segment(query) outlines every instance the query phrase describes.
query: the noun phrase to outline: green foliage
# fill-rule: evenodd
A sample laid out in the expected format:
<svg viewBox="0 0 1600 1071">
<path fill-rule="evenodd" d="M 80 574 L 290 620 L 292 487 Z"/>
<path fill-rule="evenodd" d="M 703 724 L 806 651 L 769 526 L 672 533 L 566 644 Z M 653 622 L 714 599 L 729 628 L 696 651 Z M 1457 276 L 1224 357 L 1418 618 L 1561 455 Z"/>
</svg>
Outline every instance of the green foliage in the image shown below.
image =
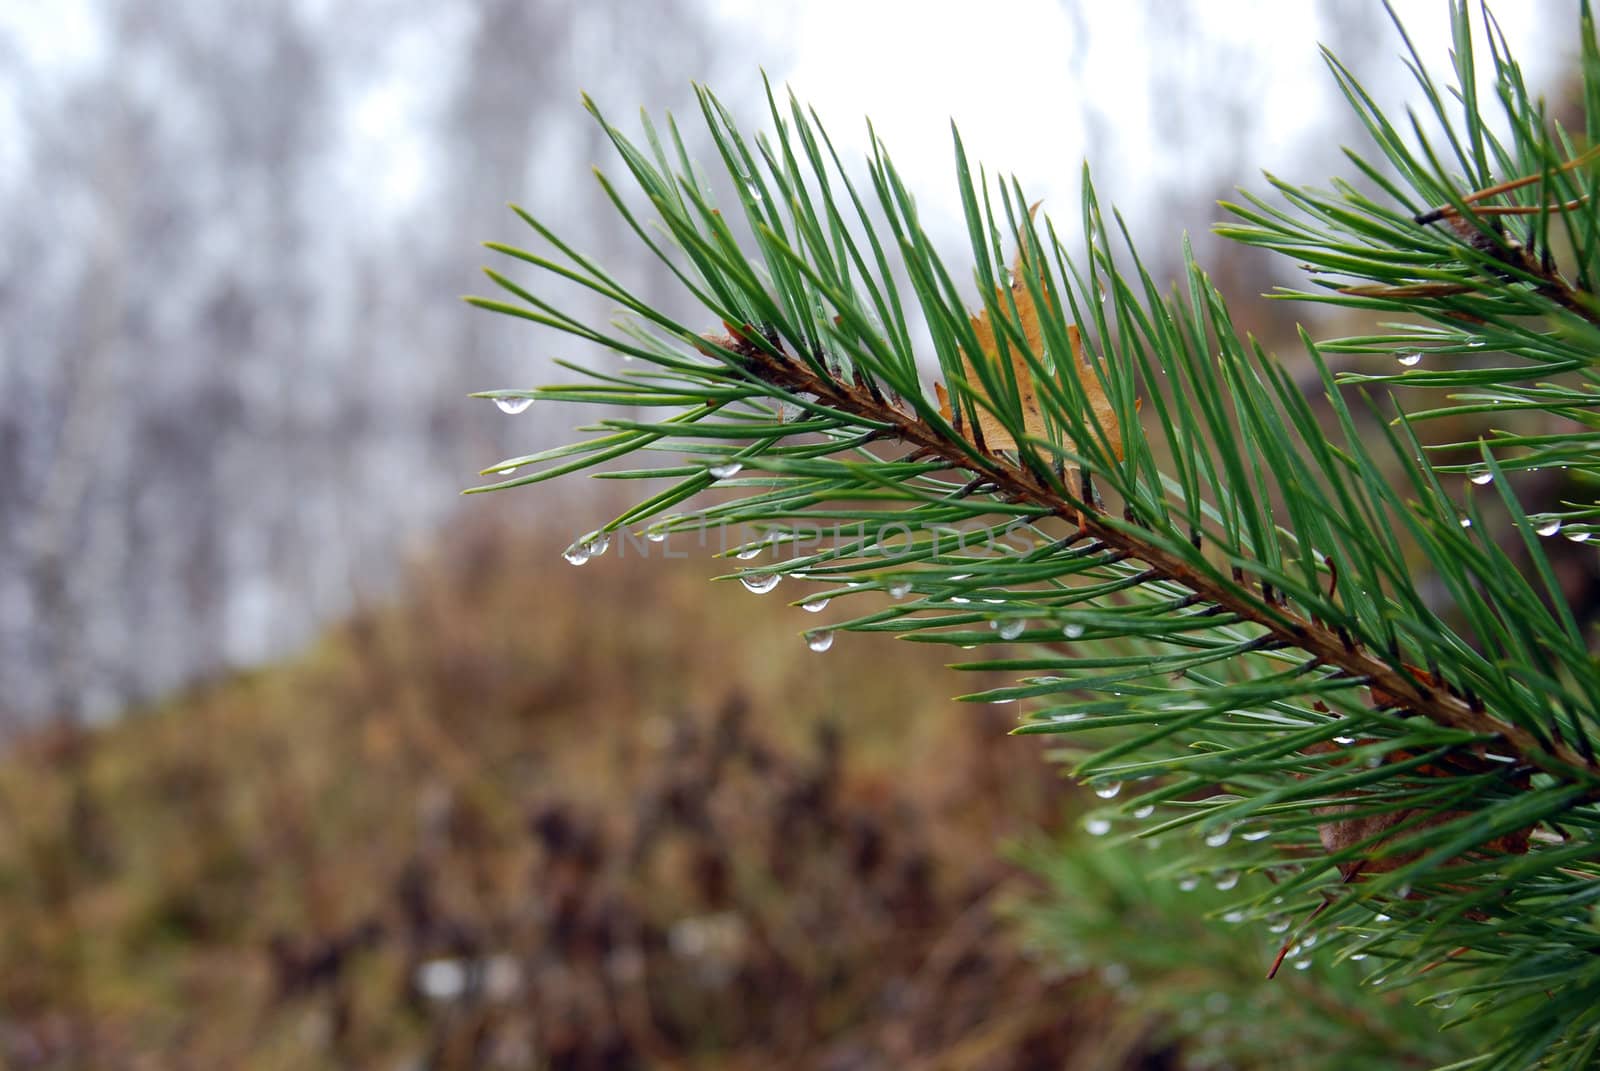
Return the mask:
<svg viewBox="0 0 1600 1071">
<path fill-rule="evenodd" d="M 550 252 L 491 247 L 622 306 L 615 327 L 593 327 L 561 311 L 547 288 L 488 273 L 514 300 L 470 299 L 644 362 L 617 372 L 576 364 L 584 383 L 485 396 L 610 406 L 581 443 L 493 465 L 491 490 L 529 484 L 637 454 L 668 453 L 674 463 L 600 472 L 606 479 L 670 479 L 572 549 L 582 559 L 613 539 L 740 525 L 789 549 L 737 573 L 756 591 L 785 579 L 855 611 L 809 639 L 822 650 L 837 632 L 885 632 L 916 642 L 994 649 L 957 667 L 1010 673 L 1015 683 L 967 698 L 1026 704 L 1022 733 L 1058 734 L 1076 775 L 1106 793 L 1136 783 L 1091 824 L 1194 839 L 1197 869 L 1240 872 L 1230 909 L 1246 921 L 1292 916 L 1317 937 L 1318 963 L 1377 963 L 1368 976 L 1489 1025 L 1474 1067 L 1586 1066 L 1600 1045 L 1596 733 L 1600 670 L 1545 552 L 1550 534 L 1587 539 L 1600 510 L 1584 497 L 1529 508 L 1518 491 L 1521 476 L 1558 464 L 1585 495 L 1600 476 L 1597 164 L 1600 55 L 1587 5 L 1582 23 L 1585 131 L 1565 131 L 1529 93 L 1494 24 L 1454 6 L 1454 85 L 1440 87 L 1413 52 L 1409 60 L 1442 136 L 1414 115 L 1397 127 L 1332 56 L 1329 66 L 1380 150 L 1376 160 L 1349 153 L 1364 181 L 1323 192 L 1274 181 L 1283 203 L 1248 195 L 1223 234 L 1289 254 L 1311 270 L 1311 299 L 1400 317 L 1376 335 L 1302 342 L 1322 390 L 1309 399 L 1280 359 L 1234 330 L 1226 303 L 1193 259 L 1170 295 L 1150 275 L 1085 176 L 1079 242 L 1031 214 L 1021 184 L 973 172 L 956 136 L 956 171 L 972 245 L 971 282 L 958 282 L 921 228 L 914 199 L 879 141 L 858 184 L 813 114 L 769 95 L 772 133 L 747 141 L 708 91 L 699 102 L 737 200 L 720 210 L 673 124 L 636 146 L 592 106 L 659 224 L 602 175 L 617 210 L 705 309 L 709 324 L 672 319 L 519 209 Z M 1425 440 L 1430 421 L 1488 421 L 1471 441 Z M 932 400 L 922 364 L 930 354 L 953 398 L 947 411 Z M 986 449 L 982 427 L 1003 427 L 1016 449 Z M 1480 87 L 1474 50 L 1486 41 L 1494 79 Z M 1335 373 L 1333 355 L 1358 355 L 1358 372 Z M 1421 555 L 1436 571 L 1429 584 L 1408 564 Z M 967 311 L 974 294 L 994 338 Z"/>
<path fill-rule="evenodd" d="M 1156 1021 L 1156 1038 L 1182 1043 L 1189 1065 L 1340 1070 L 1354 1066 L 1433 1067 L 1479 1053 L 1488 1033 L 1474 1021 L 1442 1033 L 1437 1027 L 1453 1012 L 1388 983 L 1365 952 L 1334 960 L 1320 954 L 1321 934 L 1282 909 L 1258 926 L 1245 925 L 1237 900 L 1238 871 L 1220 869 L 1204 875 L 1189 872 L 1185 855 L 1153 839 L 1095 851 L 1052 846 L 1028 851 L 1024 861 L 1049 881 L 1053 894 L 1044 906 L 1025 915 L 1035 945 L 1073 968 L 1093 967 L 1123 1003 Z M 1282 953 L 1283 970 L 1269 980 L 1265 969 Z"/>
</svg>

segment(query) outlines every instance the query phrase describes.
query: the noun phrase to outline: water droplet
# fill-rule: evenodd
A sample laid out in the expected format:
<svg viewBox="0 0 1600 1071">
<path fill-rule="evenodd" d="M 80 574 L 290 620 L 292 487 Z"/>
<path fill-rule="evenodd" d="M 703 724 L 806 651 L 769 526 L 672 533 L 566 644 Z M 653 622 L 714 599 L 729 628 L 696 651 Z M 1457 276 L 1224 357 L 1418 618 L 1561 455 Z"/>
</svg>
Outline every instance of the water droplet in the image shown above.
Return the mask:
<svg viewBox="0 0 1600 1071">
<path fill-rule="evenodd" d="M 590 554 L 586 546 L 579 543 L 573 543 L 563 552 L 563 556 L 567 562 L 575 566 L 582 566 L 589 560 Z"/>
<path fill-rule="evenodd" d="M 781 578 L 781 574 L 771 573 L 769 574 L 749 574 L 741 575 L 740 580 L 747 589 L 753 593 L 762 594 L 769 592 L 776 586 Z"/>
<path fill-rule="evenodd" d="M 949 600 L 950 602 L 958 604 L 970 604 L 970 599 L 960 596 L 951 596 Z"/>
<path fill-rule="evenodd" d="M 527 410 L 533 403 L 534 399 L 526 397 L 496 397 L 494 402 L 498 409 L 505 413 L 513 415 L 519 414 Z"/>
<path fill-rule="evenodd" d="M 891 596 L 896 599 L 904 598 L 912 589 L 912 582 L 908 580 L 898 580 L 890 583 L 888 587 L 888 591 Z"/>
<path fill-rule="evenodd" d="M 1562 527 L 1562 521 L 1559 519 L 1552 519 L 1537 529 L 1537 534 L 1543 537 L 1550 537 L 1559 533 Z"/>
<path fill-rule="evenodd" d="M 806 641 L 809 649 L 815 652 L 825 652 L 832 646 L 834 639 L 834 634 L 832 630 L 818 630 L 806 634 Z"/>
<path fill-rule="evenodd" d="M 664 530 L 658 529 L 649 529 L 646 534 L 647 540 L 653 543 L 660 543 L 666 541 L 668 537 L 668 533 Z"/>
<path fill-rule="evenodd" d="M 1374 921 L 1380 923 L 1391 921 L 1391 916 L 1385 913 L 1380 913 L 1374 917 Z"/>
<path fill-rule="evenodd" d="M 1218 875 L 1215 880 L 1215 888 L 1221 891 L 1227 891 L 1236 887 L 1240 879 L 1239 873 L 1235 871 L 1225 871 Z"/>
<path fill-rule="evenodd" d="M 601 532 L 591 535 L 585 542 L 584 546 L 589 557 L 598 557 L 603 555 L 610 546 L 610 537 L 608 533 Z"/>
<path fill-rule="evenodd" d="M 1084 632 L 1084 626 L 1077 624 L 1069 624 L 1063 627 L 1062 632 L 1063 636 L 1068 639 L 1076 639 L 1082 636 Z"/>
<path fill-rule="evenodd" d="M 1241 910 L 1233 910 L 1226 913 L 1222 916 L 1223 921 L 1232 924 L 1237 924 L 1243 921 L 1245 917 L 1245 913 Z"/>
<path fill-rule="evenodd" d="M 820 612 L 828 606 L 830 600 L 826 597 L 822 597 L 808 600 L 802 603 L 802 607 L 805 611 L 813 613 Z"/>
<path fill-rule="evenodd" d="M 1578 531 L 1567 534 L 1568 540 L 1577 543 L 1587 542 L 1592 537 L 1592 532 L 1588 531 Z"/>
<path fill-rule="evenodd" d="M 999 636 L 1004 640 L 1014 640 L 1021 636 L 1028 626 L 1028 621 L 1021 619 L 1012 619 L 1000 623 L 998 627 Z"/>
<path fill-rule="evenodd" d="M 1423 356 L 1421 352 L 1411 352 L 1398 354 L 1397 360 L 1402 366 L 1411 367 L 1416 365 L 1421 361 Z"/>
<path fill-rule="evenodd" d="M 1356 738 L 1342 735 L 1333 737 L 1334 742 L 1342 746 L 1350 746 L 1356 744 Z"/>
<path fill-rule="evenodd" d="M 1441 1009 L 1448 1009 L 1454 1006 L 1457 1000 L 1457 994 L 1449 993 L 1451 994 L 1442 994 L 1434 998 L 1433 1002 L 1435 1006 Z"/>
<path fill-rule="evenodd" d="M 1368 958 L 1368 954 L 1363 952 L 1357 952 L 1351 954 L 1348 958 L 1353 961 L 1361 961 Z"/>
<path fill-rule="evenodd" d="M 1467 340 L 1466 345 L 1470 348 L 1476 349 L 1481 348 L 1485 345 L 1485 340 L 1477 337 L 1472 337 Z"/>
<path fill-rule="evenodd" d="M 752 202 L 759 203 L 764 202 L 764 196 L 760 186 L 753 181 L 746 184 L 745 189 L 747 194 Z"/>
<path fill-rule="evenodd" d="M 1252 842 L 1256 842 L 1264 839 L 1271 835 L 1271 830 L 1267 828 L 1260 828 L 1247 831 L 1240 834 L 1242 840 Z"/>
<path fill-rule="evenodd" d="M 1108 819 L 1101 817 L 1090 817 L 1084 820 L 1084 829 L 1092 836 L 1101 836 L 1109 833 L 1112 828 L 1112 822 Z"/>
<path fill-rule="evenodd" d="M 1094 786 L 1094 794 L 1101 799 L 1111 799 L 1115 797 L 1119 794 L 1123 787 L 1120 782 L 1112 782 L 1101 785 Z"/>
<path fill-rule="evenodd" d="M 1178 883 L 1178 888 L 1184 892 L 1194 891 L 1199 886 L 1199 878 L 1190 874 L 1180 879 Z"/>
<path fill-rule="evenodd" d="M 1475 485 L 1482 486 L 1488 485 L 1492 482 L 1494 477 L 1492 472 L 1484 472 L 1472 476 L 1470 482 Z"/>
<path fill-rule="evenodd" d="M 1136 819 L 1144 819 L 1150 817 L 1154 812 L 1155 808 L 1153 804 L 1147 804 L 1137 808 L 1132 812 L 1132 816 Z"/>
<path fill-rule="evenodd" d="M 1232 835 L 1232 831 L 1231 827 L 1224 827 L 1205 836 L 1204 840 L 1206 845 L 1210 847 L 1220 847 L 1228 843 Z"/>
<path fill-rule="evenodd" d="M 1279 934 L 1286 932 L 1290 926 L 1290 921 L 1287 917 L 1278 916 L 1269 921 L 1267 928 L 1270 933 Z"/>
<path fill-rule="evenodd" d="M 760 555 L 764 548 L 763 544 L 757 543 L 740 549 L 735 555 L 738 560 L 751 560 Z"/>
<path fill-rule="evenodd" d="M 739 473 L 742 469 L 742 463 L 735 461 L 729 461 L 709 466 L 708 473 L 718 479 L 729 478 Z"/>
<path fill-rule="evenodd" d="M 1311 957 L 1308 957 L 1295 961 L 1293 965 L 1297 971 L 1302 971 L 1306 970 L 1311 966 L 1313 961 Z"/>
<path fill-rule="evenodd" d="M 1472 526 L 1472 522 L 1470 518 L 1461 518 L 1460 522 L 1460 527 L 1464 528 L 1469 528 Z"/>
</svg>

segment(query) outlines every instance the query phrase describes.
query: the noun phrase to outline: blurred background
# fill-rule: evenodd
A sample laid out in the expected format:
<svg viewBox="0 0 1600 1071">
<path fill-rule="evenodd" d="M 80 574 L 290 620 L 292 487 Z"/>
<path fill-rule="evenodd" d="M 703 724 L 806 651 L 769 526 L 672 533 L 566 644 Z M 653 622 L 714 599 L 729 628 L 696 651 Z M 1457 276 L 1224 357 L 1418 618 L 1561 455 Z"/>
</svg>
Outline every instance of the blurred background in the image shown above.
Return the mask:
<svg viewBox="0 0 1600 1071">
<path fill-rule="evenodd" d="M 579 102 L 586 91 L 627 131 L 638 107 L 674 114 L 700 146 L 691 81 L 709 83 L 750 130 L 763 126 L 762 73 L 816 107 L 847 158 L 861 156 L 871 115 L 953 266 L 965 261 L 947 127 L 954 117 L 974 158 L 1018 177 L 1070 231 L 1085 159 L 1159 271 L 1172 272 L 1182 230 L 1235 298 L 1240 327 L 1282 340 L 1304 308 L 1250 300 L 1293 270 L 1208 239 L 1217 199 L 1268 171 L 1299 182 L 1345 172 L 1338 147 L 1362 143 L 1315 54 L 1327 43 L 1388 107 L 1410 99 L 1395 32 L 1379 4 L 1018 1 L 983 5 L 586 0 L 16 0 L 0 10 L 0 715 L 9 753 L 0 780 L 0 1061 L 14 1067 L 335 1066 L 770 1066 L 777 1052 L 798 1066 L 1162 1066 L 1178 1058 L 1147 1017 L 1117 1018 L 1113 995 L 1001 934 L 1004 905 L 1028 887 L 998 847 L 1052 834 L 1074 805 L 1038 749 L 1003 736 L 1016 713 L 953 707 L 944 697 L 969 688 L 923 652 L 861 639 L 815 674 L 796 609 L 707 585 L 715 560 L 562 562 L 559 550 L 612 515 L 582 482 L 462 500 L 480 467 L 565 440 L 579 416 L 540 407 L 509 417 L 468 392 L 559 380 L 552 358 L 591 359 L 567 342 L 466 307 L 487 240 L 534 241 L 504 204 L 520 202 L 586 252 L 693 323 L 694 312 L 631 239 L 589 172 L 621 170 Z M 1505 4 L 1497 14 L 1534 87 L 1575 100 L 1575 3 Z M 1442 4 L 1396 4 L 1425 58 L 1442 69 L 1448 40 Z"/>
</svg>

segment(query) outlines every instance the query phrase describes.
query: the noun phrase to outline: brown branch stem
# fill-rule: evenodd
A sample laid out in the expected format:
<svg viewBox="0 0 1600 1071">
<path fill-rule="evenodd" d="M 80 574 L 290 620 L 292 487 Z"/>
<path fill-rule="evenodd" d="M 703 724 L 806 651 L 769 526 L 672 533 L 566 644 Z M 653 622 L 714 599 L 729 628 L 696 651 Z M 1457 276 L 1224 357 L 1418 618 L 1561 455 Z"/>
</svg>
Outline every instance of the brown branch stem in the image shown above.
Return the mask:
<svg viewBox="0 0 1600 1071">
<path fill-rule="evenodd" d="M 1368 683 L 1376 706 L 1401 708 L 1439 725 L 1495 740 L 1495 751 L 1570 781 L 1575 771 L 1600 775 L 1600 767 L 1563 744 L 1546 745 L 1533 733 L 1498 718 L 1460 696 L 1430 674 L 1379 657 L 1338 628 L 1299 615 L 1283 603 L 1270 603 L 1240 578 L 1230 582 L 1205 565 L 1141 538 L 1139 531 L 1111 525 L 1100 507 L 1065 496 L 1023 465 L 989 454 L 971 452 L 970 445 L 950 440 L 914 415 L 873 396 L 864 386 L 821 377 L 805 365 L 747 340 L 755 334 L 748 326 L 729 340 L 717 340 L 746 359 L 749 370 L 762 380 L 789 391 L 814 393 L 827 406 L 882 426 L 921 456 L 939 458 L 951 467 L 983 478 L 1002 497 L 1036 506 L 1077 526 L 1080 537 L 1093 537 L 1112 550 L 1142 562 L 1161 577 L 1190 589 L 1196 596 L 1262 628 L 1284 647 L 1303 650 L 1311 660 Z"/>
<path fill-rule="evenodd" d="M 1600 311 L 1595 308 L 1592 295 L 1582 295 L 1550 265 L 1540 262 L 1518 243 L 1512 243 L 1512 247 L 1498 255 L 1505 263 L 1539 280 L 1537 291 L 1568 311 L 1593 324 L 1600 324 Z M 1537 172 L 1471 192 L 1461 199 L 1473 217 L 1525 216 L 1545 212 L 1574 211 L 1588 200 L 1586 195 L 1562 204 L 1491 206 L 1477 203 L 1527 186 L 1545 179 L 1547 172 Z M 1474 240 L 1462 212 L 1454 204 L 1436 207 L 1413 218 L 1416 223 L 1426 225 L 1443 221 L 1448 223 L 1467 239 Z M 1600 146 L 1595 146 L 1555 169 L 1553 173 L 1563 173 L 1587 164 L 1600 156 Z M 1414 289 L 1420 292 L 1429 288 L 1425 286 L 1391 288 L 1382 297 L 1401 297 L 1404 291 Z M 1463 292 L 1472 288 L 1464 287 L 1459 291 L 1451 289 L 1445 292 Z"/>
</svg>

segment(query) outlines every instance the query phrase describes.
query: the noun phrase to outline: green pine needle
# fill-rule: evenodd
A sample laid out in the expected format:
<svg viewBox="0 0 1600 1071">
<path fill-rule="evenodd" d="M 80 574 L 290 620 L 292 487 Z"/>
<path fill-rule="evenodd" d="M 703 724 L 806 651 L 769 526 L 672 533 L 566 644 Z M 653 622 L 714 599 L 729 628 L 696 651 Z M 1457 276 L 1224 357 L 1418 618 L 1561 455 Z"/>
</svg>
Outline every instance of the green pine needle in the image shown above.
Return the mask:
<svg viewBox="0 0 1600 1071">
<path fill-rule="evenodd" d="M 945 265 L 922 227 L 909 189 L 880 143 L 854 176 L 811 111 L 768 92 L 771 130 L 750 141 L 711 92 L 699 90 L 700 113 L 735 200 L 719 206 L 675 128 L 665 145 L 647 119 L 642 149 L 587 104 L 621 155 L 627 181 L 599 176 L 610 201 L 704 310 L 696 323 L 677 322 L 518 208 L 546 252 L 491 243 L 533 277 L 487 273 L 503 296 L 471 303 L 543 324 L 636 361 L 623 369 L 578 365 L 583 384 L 482 393 L 500 401 L 603 406 L 590 439 L 489 466 L 495 491 L 654 452 L 666 462 L 594 474 L 668 482 L 573 547 L 575 561 L 602 553 L 609 540 L 737 530 L 734 574 L 758 592 L 781 581 L 796 603 L 833 599 L 847 611 L 806 636 L 819 651 L 843 630 L 992 651 L 957 668 L 1016 674 L 1016 681 L 965 698 L 1021 704 L 1022 732 L 1055 735 L 1077 774 L 1101 787 L 1136 782 L 1105 814 L 1156 816 L 1143 833 L 1193 831 L 1198 853 L 1172 870 L 1223 866 L 1242 875 L 1232 899 L 1251 918 L 1283 899 L 1314 916 L 1320 956 L 1381 958 L 1385 989 L 1414 985 L 1469 1002 L 1491 1048 L 1470 1067 L 1580 1067 L 1600 1046 L 1596 737 L 1600 670 L 1546 553 L 1556 532 L 1583 539 L 1600 524 L 1600 319 L 1597 204 L 1600 56 L 1587 3 L 1583 15 L 1585 133 L 1562 132 L 1528 94 L 1496 28 L 1454 5 L 1455 84 L 1443 88 L 1412 53 L 1411 65 L 1444 142 L 1387 118 L 1335 57 L 1327 62 L 1378 154 L 1348 153 L 1359 177 L 1321 191 L 1272 180 L 1275 198 L 1244 194 L 1221 234 L 1291 256 L 1309 272 L 1303 299 L 1384 314 L 1383 334 L 1303 340 L 1317 398 L 1277 357 L 1235 331 L 1227 304 L 1188 251 L 1182 284 L 1164 294 L 1084 178 L 1082 248 L 1033 214 L 1021 185 L 975 174 L 955 136 L 956 171 L 974 262 Z M 554 282 L 583 286 L 625 313 L 608 326 L 580 322 L 540 295 Z M 1518 494 L 1520 473 L 1559 465 L 1587 497 L 1529 507 Z M 1474 440 L 1427 440 L 1426 430 L 1489 423 Z M 942 409 L 924 369 L 933 366 L 951 402 Z M 1424 587 L 1412 563 L 1424 558 L 1435 578 Z M 1473 47 L 1495 73 L 1477 80 Z"/>
</svg>

